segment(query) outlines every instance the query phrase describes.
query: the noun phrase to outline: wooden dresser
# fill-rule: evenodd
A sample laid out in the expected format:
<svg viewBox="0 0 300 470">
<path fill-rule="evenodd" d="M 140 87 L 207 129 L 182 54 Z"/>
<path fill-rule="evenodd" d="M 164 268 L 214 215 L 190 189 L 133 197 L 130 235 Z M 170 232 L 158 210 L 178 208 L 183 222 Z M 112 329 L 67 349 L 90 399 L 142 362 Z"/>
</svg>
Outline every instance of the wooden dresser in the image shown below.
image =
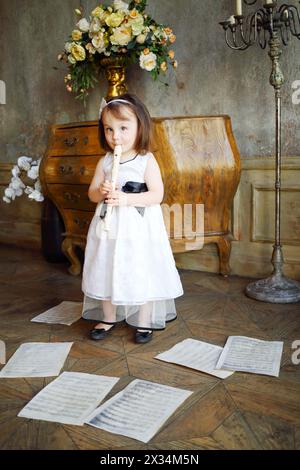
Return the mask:
<svg viewBox="0 0 300 470">
<path fill-rule="evenodd" d="M 165 186 L 164 207 L 182 208 L 186 205 L 204 204 L 204 233 L 198 233 L 194 241 L 181 238 L 174 229 L 174 219 L 170 217 L 170 241 L 174 254 L 203 248 L 203 243 L 216 243 L 219 249 L 220 261 L 220 273 L 226 275 L 230 273 L 229 262 L 232 235 L 229 229 L 230 213 L 232 202 L 240 180 L 240 156 L 232 132 L 230 118 L 226 116 L 198 116 L 192 117 L 154 118 L 154 142 L 152 150 L 160 166 Z M 63 217 L 65 230 L 62 248 L 71 263 L 69 272 L 74 275 L 80 274 L 82 267 L 76 252 L 76 246 L 84 249 L 89 225 L 95 210 L 95 204 L 89 201 L 87 194 L 97 161 L 105 154 L 98 141 L 98 125 L 97 121 L 52 126 L 48 148 L 40 167 L 40 176 L 44 194 L 52 200 Z"/>
</svg>

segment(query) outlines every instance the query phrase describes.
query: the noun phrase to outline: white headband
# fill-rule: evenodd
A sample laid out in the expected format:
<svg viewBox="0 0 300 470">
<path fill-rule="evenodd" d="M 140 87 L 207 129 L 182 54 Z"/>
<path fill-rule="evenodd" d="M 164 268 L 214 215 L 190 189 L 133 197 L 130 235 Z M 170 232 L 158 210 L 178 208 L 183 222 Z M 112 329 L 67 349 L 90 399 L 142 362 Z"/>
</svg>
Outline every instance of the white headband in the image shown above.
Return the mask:
<svg viewBox="0 0 300 470">
<path fill-rule="evenodd" d="M 119 102 L 124 103 L 128 105 L 132 105 L 133 104 L 129 101 L 122 99 L 118 99 L 118 98 L 113 100 L 109 102 L 107 102 L 103 97 L 102 99 L 99 110 L 99 118 L 100 120 L 103 111 L 105 107 L 109 106 L 112 103 Z"/>
</svg>

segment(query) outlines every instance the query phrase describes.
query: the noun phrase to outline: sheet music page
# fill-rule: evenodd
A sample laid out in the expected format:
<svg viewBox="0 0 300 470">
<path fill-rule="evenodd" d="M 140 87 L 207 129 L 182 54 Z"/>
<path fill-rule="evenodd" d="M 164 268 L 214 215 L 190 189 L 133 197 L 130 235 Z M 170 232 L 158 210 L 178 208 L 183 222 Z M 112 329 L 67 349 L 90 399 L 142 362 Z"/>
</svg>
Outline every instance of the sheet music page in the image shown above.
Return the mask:
<svg viewBox="0 0 300 470">
<path fill-rule="evenodd" d="M 154 357 L 163 361 L 177 364 L 201 371 L 215 376 L 219 378 L 224 379 L 233 374 L 234 372 L 223 371 L 215 369 L 223 348 L 221 347 L 204 342 L 188 338 L 177 344 L 169 350 Z"/>
<path fill-rule="evenodd" d="M 0 378 L 35 377 L 47 377 L 59 375 L 61 368 L 62 368 L 72 346 L 73 342 L 66 342 L 62 343 L 25 343 L 21 345 L 0 372 Z"/>
<path fill-rule="evenodd" d="M 164 423 L 172 414 L 193 392 L 180 389 L 142 380 L 137 379 L 132 382 L 122 391 L 117 394 L 97 409 L 87 418 L 86 423 L 114 434 L 118 434 L 130 437 L 146 443 L 154 436 Z"/>
<path fill-rule="evenodd" d="M 264 341 L 252 338 L 241 336 L 229 336 L 225 346 L 217 364 L 217 368 L 261 374 L 269 375 L 279 377 L 280 364 L 283 348 L 283 342 L 275 341 Z"/>
<path fill-rule="evenodd" d="M 86 418 L 99 404 L 102 401 L 119 379 L 115 377 L 108 377 L 76 372 L 63 372 L 58 378 L 54 380 L 34 397 L 21 411 L 17 416 L 34 419 L 57 422 L 66 424 L 77 425 L 83 425 Z"/>
<path fill-rule="evenodd" d="M 46 323 L 53 324 L 62 324 L 70 326 L 81 318 L 82 314 L 82 303 L 65 301 L 60 304 L 46 311 L 31 319 L 32 322 Z"/>
</svg>

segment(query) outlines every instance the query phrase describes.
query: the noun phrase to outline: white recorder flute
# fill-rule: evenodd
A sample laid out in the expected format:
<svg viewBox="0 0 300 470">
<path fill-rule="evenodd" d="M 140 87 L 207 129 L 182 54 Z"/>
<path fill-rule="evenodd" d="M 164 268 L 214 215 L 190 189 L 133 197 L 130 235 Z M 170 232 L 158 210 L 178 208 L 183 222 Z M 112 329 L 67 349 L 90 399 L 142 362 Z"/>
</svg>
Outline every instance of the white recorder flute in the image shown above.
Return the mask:
<svg viewBox="0 0 300 470">
<path fill-rule="evenodd" d="M 112 190 L 115 190 L 117 180 L 118 176 L 119 167 L 120 159 L 122 152 L 122 147 L 121 145 L 117 145 L 114 149 L 113 161 L 112 174 Z M 107 207 L 107 212 L 104 221 L 104 230 L 109 232 L 110 228 L 110 223 L 113 206 L 109 205 Z"/>
</svg>

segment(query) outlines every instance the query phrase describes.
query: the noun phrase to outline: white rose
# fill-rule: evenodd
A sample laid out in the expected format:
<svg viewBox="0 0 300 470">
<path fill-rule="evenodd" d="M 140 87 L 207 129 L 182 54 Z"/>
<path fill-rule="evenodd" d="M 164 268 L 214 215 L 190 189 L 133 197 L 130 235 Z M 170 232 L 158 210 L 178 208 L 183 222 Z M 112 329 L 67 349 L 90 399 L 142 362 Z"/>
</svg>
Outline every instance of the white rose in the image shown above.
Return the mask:
<svg viewBox="0 0 300 470">
<path fill-rule="evenodd" d="M 151 71 L 156 67 L 157 63 L 157 59 L 156 55 L 152 52 L 150 52 L 150 53 L 146 55 L 142 53 L 139 60 L 140 62 L 140 67 L 148 71 Z"/>
<path fill-rule="evenodd" d="M 100 20 L 96 17 L 94 17 L 91 23 L 90 28 L 90 33 L 98 33 L 101 29 L 101 25 Z"/>
<path fill-rule="evenodd" d="M 129 7 L 129 5 L 121 0 L 114 0 L 113 5 L 115 11 L 121 10 L 126 11 L 128 11 Z"/>
<path fill-rule="evenodd" d="M 92 40 L 92 44 L 99 54 L 100 53 L 104 52 L 105 48 L 104 35 L 102 32 L 99 32 L 98 34 L 94 36 Z"/>
<path fill-rule="evenodd" d="M 68 56 L 68 60 L 72 65 L 76 64 L 76 59 L 71 55 Z"/>
<path fill-rule="evenodd" d="M 73 43 L 69 42 L 68 41 L 65 45 L 65 51 L 68 53 L 70 53 L 73 46 Z"/>
<path fill-rule="evenodd" d="M 20 168 L 26 171 L 28 171 L 29 170 L 31 166 L 30 163 L 32 160 L 32 158 L 25 156 L 21 156 L 20 158 L 19 156 L 17 163 L 19 167 Z"/>
<path fill-rule="evenodd" d="M 136 38 L 136 42 L 139 44 L 143 44 L 145 42 L 146 38 L 146 34 L 139 34 Z"/>
<path fill-rule="evenodd" d="M 3 201 L 7 203 L 11 203 L 11 199 L 10 199 L 5 196 L 3 196 Z"/>
<path fill-rule="evenodd" d="M 90 25 L 86 18 L 81 19 L 79 22 L 78 22 L 76 26 L 78 27 L 80 31 L 84 32 L 88 32 L 90 28 Z M 67 52 L 69 52 L 68 50 Z"/>
</svg>

